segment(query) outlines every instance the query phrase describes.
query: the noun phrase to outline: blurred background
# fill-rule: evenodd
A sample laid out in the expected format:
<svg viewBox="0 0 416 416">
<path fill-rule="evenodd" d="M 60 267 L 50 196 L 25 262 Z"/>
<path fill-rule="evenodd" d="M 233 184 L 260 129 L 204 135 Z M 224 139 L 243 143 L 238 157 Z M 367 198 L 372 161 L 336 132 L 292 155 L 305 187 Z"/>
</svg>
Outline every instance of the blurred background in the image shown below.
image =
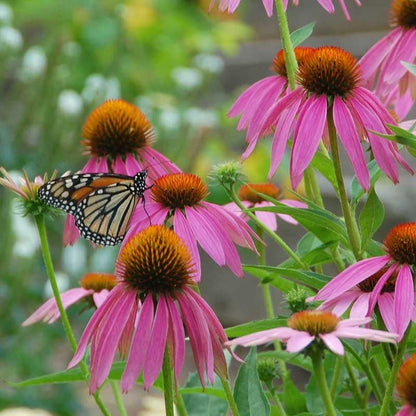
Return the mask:
<svg viewBox="0 0 416 416">
<path fill-rule="evenodd" d="M 276 16 L 268 20 L 260 0 L 243 0 L 238 12 L 231 16 L 214 10 L 208 14 L 209 0 L 72 0 L 12 0 L 0 2 L 0 165 L 18 175 L 24 168 L 31 178 L 38 174 L 79 170 L 87 161 L 80 148 L 81 128 L 90 111 L 108 98 L 122 98 L 140 107 L 154 125 L 157 140 L 155 147 L 185 171 L 199 174 L 205 181 L 212 165 L 232 159 L 238 160 L 244 148 L 244 133 L 235 131 L 236 121 L 227 119 L 226 114 L 235 99 L 248 85 L 270 74 L 271 63 L 280 46 Z M 98 414 L 84 386 L 55 385 L 18 389 L 8 386 L 4 381 L 17 381 L 64 369 L 71 356 L 60 322 L 51 325 L 39 324 L 21 329 L 21 322 L 51 295 L 40 252 L 36 229 L 31 219 L 22 217 L 11 193 L 0 188 L 0 210 L 2 221 L 0 238 L 0 411 L 17 405 L 45 409 L 56 415 Z M 312 21 L 316 22 L 313 34 L 305 44 L 315 46 L 326 44 L 344 47 L 358 57 L 389 30 L 388 17 L 390 1 L 364 0 L 361 8 L 347 0 L 353 21 L 347 23 L 336 1 L 336 15 L 330 16 L 314 1 L 305 1 L 297 8 L 289 6 L 289 24 L 292 31 Z M 239 280 L 204 257 L 201 291 L 226 326 L 264 317 L 261 292 L 256 279 L 249 275 Z M 113 271 L 116 248 L 94 249 L 81 239 L 72 247 L 63 248 L 61 242 L 64 219 L 47 222 L 50 241 L 61 290 L 75 286 L 86 271 Z M 269 160 L 269 141 L 264 141 L 243 166 L 250 182 L 266 182 Z M 391 183 L 386 182 L 386 191 L 381 190 L 383 202 L 390 203 L 393 217 L 408 218 L 411 214 L 402 206 L 415 197 L 413 192 L 393 194 Z M 91 313 L 83 311 L 83 305 L 77 305 L 68 310 L 78 338 Z M 280 231 L 293 247 L 303 232 L 300 228 L 280 223 Z M 127 398 L 131 409 L 137 409 L 139 397 L 148 395 L 138 386 Z M 210 200 L 220 203 L 228 202 L 219 188 L 211 185 Z M 276 175 L 276 183 L 285 191 L 288 182 L 284 167 Z M 276 264 L 284 257 L 278 249 L 269 249 L 270 264 Z M 242 253 L 245 262 L 256 261 L 247 253 Z M 163 409 L 158 413 L 152 403 L 150 415 L 163 414 Z M 277 297 L 277 310 L 283 302 Z"/>
</svg>

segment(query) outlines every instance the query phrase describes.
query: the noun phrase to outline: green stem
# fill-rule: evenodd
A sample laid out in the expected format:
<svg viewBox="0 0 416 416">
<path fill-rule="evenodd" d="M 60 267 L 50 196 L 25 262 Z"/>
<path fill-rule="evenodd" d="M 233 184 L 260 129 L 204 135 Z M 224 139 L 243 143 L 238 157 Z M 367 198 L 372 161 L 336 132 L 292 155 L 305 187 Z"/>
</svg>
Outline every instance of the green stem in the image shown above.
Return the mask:
<svg viewBox="0 0 416 416">
<path fill-rule="evenodd" d="M 284 8 L 282 0 L 275 0 L 279 24 L 282 43 L 285 55 L 285 60 L 288 80 L 291 90 L 294 90 L 296 86 L 295 77 L 297 66 L 297 62 L 292 42 L 290 36 L 290 34 L 287 17 Z"/>
<path fill-rule="evenodd" d="M 326 379 L 325 374 L 322 357 L 322 352 L 317 348 L 311 353 L 311 357 L 314 371 L 314 375 L 322 398 L 326 409 L 327 416 L 335 416 L 337 415 L 335 407 L 333 403 Z"/>
<path fill-rule="evenodd" d="M 230 197 L 237 205 L 245 215 L 249 217 L 255 224 L 259 228 L 260 228 L 270 236 L 300 267 L 304 269 L 308 269 L 308 268 L 291 248 L 274 232 L 266 226 L 260 221 L 258 219 L 255 215 L 242 204 L 237 195 L 233 187 L 227 189 Z"/>
<path fill-rule="evenodd" d="M 115 380 L 110 380 L 111 388 L 112 386 L 113 393 L 117 407 L 121 416 L 128 416 L 122 397 L 119 386 L 118 382 Z"/>
<path fill-rule="evenodd" d="M 353 369 L 349 356 L 345 355 L 344 360 L 349 377 L 353 394 L 356 400 L 363 411 L 367 414 L 367 404 L 359 385 L 354 372 Z"/>
<path fill-rule="evenodd" d="M 386 389 L 386 385 L 384 379 L 380 370 L 377 363 L 374 358 L 371 358 L 369 362 L 369 367 L 367 373 L 369 379 L 378 402 L 381 404 L 383 400 L 383 396 Z"/>
<path fill-rule="evenodd" d="M 77 347 L 77 343 L 64 307 L 63 306 L 57 283 L 48 241 L 47 236 L 45 223 L 43 215 L 34 216 L 36 223 L 40 240 L 42 254 L 48 278 L 50 282 L 55 301 L 57 305 L 67 338 L 73 351 L 76 351 Z M 104 415 L 110 416 L 111 414 L 99 396 L 97 391 L 93 396 L 98 406 Z M 89 375 L 88 366 L 83 360 L 79 364 L 79 365 L 84 378 L 88 383 Z"/>
<path fill-rule="evenodd" d="M 308 166 L 304 172 L 304 176 L 305 188 L 309 190 L 309 195 L 307 191 L 307 194 L 308 198 L 315 202 L 319 207 L 324 209 L 324 205 L 322 197 L 316 177 L 315 173 L 312 167 L 313 166 Z"/>
<path fill-rule="evenodd" d="M 230 408 L 231 414 L 234 416 L 240 416 L 237 405 L 234 399 L 228 379 L 225 379 L 221 377 L 220 379 Z"/>
<path fill-rule="evenodd" d="M 333 377 L 332 376 L 330 391 L 331 397 L 332 399 L 335 397 L 336 391 L 338 384 L 340 373 L 342 362 L 342 361 L 341 357 L 337 356 L 336 359 Z"/>
<path fill-rule="evenodd" d="M 167 348 L 166 349 L 164 355 L 162 370 L 163 378 L 164 393 L 165 407 L 165 412 L 166 416 L 174 416 L 174 405 L 173 407 L 174 399 L 174 391 L 173 376 L 171 360 Z"/>
<path fill-rule="evenodd" d="M 177 412 L 179 416 L 187 416 L 187 412 L 186 407 L 182 396 L 179 392 L 175 397 L 175 404 Z"/>
<path fill-rule="evenodd" d="M 273 387 L 272 383 L 265 383 L 271 395 L 271 396 L 275 403 L 276 407 L 276 415 L 279 416 L 287 416 L 287 414 L 284 409 L 282 404 L 279 398 L 275 388 Z"/>
<path fill-rule="evenodd" d="M 352 214 L 346 191 L 343 177 L 339 152 L 337 136 L 332 113 L 332 105 L 328 109 L 327 115 L 328 131 L 336 179 L 337 179 L 339 195 L 348 235 L 353 253 L 357 261 L 358 260 L 362 259 L 360 234 L 358 228 L 355 218 Z"/>
<path fill-rule="evenodd" d="M 406 350 L 408 340 L 411 330 L 411 325 L 409 325 L 401 341 L 398 345 L 397 353 L 394 359 L 393 365 L 390 371 L 390 376 L 387 384 L 381 409 L 379 415 L 382 416 L 386 416 L 390 410 L 394 405 L 391 400 L 393 396 L 393 392 L 395 385 L 398 371 L 402 362 L 403 356 Z"/>
</svg>

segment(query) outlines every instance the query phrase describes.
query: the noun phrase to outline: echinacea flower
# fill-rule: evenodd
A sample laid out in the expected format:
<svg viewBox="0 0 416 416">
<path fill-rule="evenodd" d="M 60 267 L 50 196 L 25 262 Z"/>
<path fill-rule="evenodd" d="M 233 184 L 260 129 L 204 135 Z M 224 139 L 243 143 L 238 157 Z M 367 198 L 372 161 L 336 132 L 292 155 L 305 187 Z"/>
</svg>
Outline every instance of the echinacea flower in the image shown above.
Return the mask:
<svg viewBox="0 0 416 416">
<path fill-rule="evenodd" d="M 280 327 L 255 333 L 237 338 L 227 342 L 226 345 L 231 346 L 236 345 L 249 346 L 253 346 L 271 342 L 275 340 L 279 340 L 286 344 L 286 351 L 293 353 L 297 353 L 305 349 L 312 343 L 323 343 L 329 350 L 338 355 L 344 355 L 344 348 L 339 338 L 371 340 L 369 341 L 386 342 L 394 343 L 398 335 L 383 331 L 366 328 L 359 327 L 371 321 L 371 318 L 353 319 L 346 319 L 342 320 L 334 314 L 328 311 L 306 310 L 294 314 L 288 320 L 288 327 Z"/>
<path fill-rule="evenodd" d="M 185 327 L 189 338 L 201 384 L 205 386 L 205 375 L 210 383 L 214 383 L 214 372 L 223 378 L 227 377 L 227 367 L 222 347 L 227 338 L 222 326 L 212 309 L 193 289 L 194 283 L 191 276 L 193 266 L 191 254 L 182 240 L 170 229 L 157 225 L 153 225 L 131 237 L 121 250 L 116 263 L 116 273 L 119 283 L 96 311 L 90 320 L 81 337 L 77 350 L 68 367 L 72 367 L 79 363 L 85 353 L 88 344 L 91 343 L 90 371 L 90 392 L 94 393 L 103 383 L 108 375 L 120 341 L 125 340 L 124 352 L 127 362 L 121 380 L 121 387 L 124 392 L 129 391 L 135 383 L 139 375 L 143 373 L 144 387 L 149 390 L 160 373 L 165 352 L 170 355 L 176 382 L 184 364 L 185 346 Z"/>
<path fill-rule="evenodd" d="M 396 107 L 395 110 L 403 119 L 406 115 L 406 111 L 401 111 L 402 101 L 416 100 L 416 79 L 401 62 L 416 64 L 416 49 L 414 46 L 416 43 L 416 2 L 413 0 L 393 0 L 391 7 L 391 25 L 395 28 L 375 44 L 370 49 L 359 61 L 363 80 L 368 88 L 374 88 L 375 92 L 383 102 L 387 104 L 394 102 Z M 406 109 L 409 109 L 407 104 Z"/>
<path fill-rule="evenodd" d="M 252 250 L 256 251 L 252 236 L 258 237 L 240 217 L 221 206 L 203 200 L 208 194 L 207 187 L 198 176 L 186 173 L 178 173 L 165 175 L 156 180 L 150 191 L 145 207 L 141 206 L 135 211 L 124 241 L 132 235 L 148 226 L 150 217 L 152 224 L 165 224 L 172 225 L 175 232 L 182 238 L 189 248 L 195 261 L 194 280 L 199 282 L 201 273 L 200 259 L 198 251 L 197 244 L 220 266 L 228 265 L 232 272 L 242 278 L 243 272 L 240 259 L 234 243 Z"/>
<path fill-rule="evenodd" d="M 415 292 L 412 269 L 416 266 L 416 223 L 405 223 L 394 226 L 387 235 L 383 243 L 385 255 L 365 259 L 353 264 L 336 276 L 315 295 L 310 301 L 325 301 L 320 307 L 332 309 L 338 313 L 342 313 L 352 304 L 351 316 L 357 318 L 371 315 L 377 303 L 387 329 L 398 334 L 400 341 L 410 321 L 416 318 L 415 299 Z"/>
<path fill-rule="evenodd" d="M 271 69 L 277 74 L 262 79 L 256 82 L 243 92 L 232 106 L 228 113 L 228 117 L 234 117 L 242 114 L 237 126 L 237 130 L 247 129 L 247 140 L 250 144 L 249 138 L 255 135 L 259 128 L 264 115 L 271 106 L 279 99 L 285 96 L 290 90 L 288 83 L 285 55 L 284 50 L 280 50 L 276 55 L 273 61 Z M 313 50 L 313 48 L 307 47 L 296 47 L 294 51 L 298 66 L 301 66 L 306 58 Z M 256 142 L 251 142 L 252 146 L 249 145 L 243 156 L 244 160 L 252 151 Z"/>
<path fill-rule="evenodd" d="M 117 283 L 117 281 L 114 275 L 105 273 L 88 273 L 80 280 L 80 287 L 70 289 L 60 294 L 64 309 L 65 309 L 81 300 L 90 300 L 97 308 L 101 305 L 111 290 Z M 35 323 L 41 321 L 51 324 L 61 317 L 55 298 L 51 298 L 42 305 L 22 323 L 22 326 L 27 326 Z"/>
<path fill-rule="evenodd" d="M 363 189 L 368 190 L 370 185 L 369 174 L 361 144 L 364 140 L 369 142 L 374 159 L 382 171 L 396 184 L 399 179 L 397 162 L 413 174 L 412 170 L 400 155 L 396 144 L 380 137 L 374 133 L 389 134 L 386 123 L 395 124 L 394 120 L 375 95 L 361 85 L 360 67 L 354 57 L 349 53 L 338 47 L 324 46 L 314 50 L 297 70 L 297 81 L 300 86 L 273 105 L 263 120 L 262 127 L 251 140 L 257 142 L 260 136 L 274 129 L 269 178 L 274 174 L 284 155 L 287 143 L 293 132 L 293 142 L 290 161 L 290 175 L 293 188 L 298 186 L 307 167 L 318 149 L 322 138 L 328 146 L 328 124 L 330 119 L 352 164 L 358 180 Z"/>
<path fill-rule="evenodd" d="M 91 112 L 86 121 L 82 130 L 84 154 L 91 157 L 83 168 L 80 173 L 113 173 L 131 176 L 144 169 L 148 172 L 149 185 L 160 176 L 169 172 L 180 172 L 179 168 L 160 153 L 151 147 L 154 140 L 153 126 L 139 108 L 121 99 L 112 99 L 106 101 Z M 63 238 L 64 245 L 73 244 L 79 239 L 79 233 L 72 215 L 68 215 L 65 224 Z"/>
<path fill-rule="evenodd" d="M 240 0 L 219 0 L 219 7 L 218 5 L 220 11 L 226 11 L 230 14 L 234 13 L 240 3 Z M 320 5 L 329 13 L 334 14 L 335 10 L 332 0 L 317 0 Z M 273 15 L 273 10 L 274 0 L 262 0 L 265 10 L 269 18 Z M 339 3 L 347 20 L 350 20 L 350 16 L 347 8 L 345 4 L 345 0 L 338 0 Z M 208 9 L 211 10 L 217 0 L 212 0 Z M 283 0 L 284 9 L 287 10 L 288 0 Z M 292 0 L 293 5 L 298 6 L 300 0 Z M 361 2 L 359 0 L 355 0 L 355 3 L 359 6 L 361 6 Z"/>
<path fill-rule="evenodd" d="M 399 396 L 405 403 L 400 410 L 396 414 L 396 416 L 416 416 L 416 354 L 412 354 L 409 358 L 407 358 L 401 366 L 398 373 L 396 381 L 396 389 Z"/>
<path fill-rule="evenodd" d="M 261 208 L 274 206 L 272 203 L 264 199 L 260 194 L 264 194 L 271 197 L 271 198 L 278 199 L 280 192 L 279 188 L 275 185 L 270 183 L 263 183 L 259 184 L 247 184 L 242 186 L 238 191 L 238 196 L 242 203 L 247 208 Z M 254 215 L 256 215 L 260 221 L 273 231 L 277 231 L 277 226 L 276 215 L 285 221 L 292 224 L 297 224 L 297 221 L 289 215 L 285 214 L 278 214 L 266 211 L 254 211 Z M 279 202 L 290 207 L 303 208 L 307 208 L 307 206 L 304 202 L 288 199 L 279 199 Z M 223 206 L 233 212 L 244 218 L 246 217 L 238 206 L 233 202 L 230 203 Z"/>
</svg>

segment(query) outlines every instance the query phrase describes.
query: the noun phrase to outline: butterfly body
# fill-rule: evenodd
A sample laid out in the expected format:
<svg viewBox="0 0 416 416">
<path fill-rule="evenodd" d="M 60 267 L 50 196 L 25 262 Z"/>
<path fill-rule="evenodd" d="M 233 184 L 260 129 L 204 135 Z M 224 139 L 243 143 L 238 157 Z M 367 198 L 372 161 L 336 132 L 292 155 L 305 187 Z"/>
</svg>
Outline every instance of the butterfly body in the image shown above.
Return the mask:
<svg viewBox="0 0 416 416">
<path fill-rule="evenodd" d="M 133 177 L 124 175 L 101 173 L 82 173 L 60 177 L 43 185 L 38 192 L 39 197 L 44 203 L 63 210 L 74 216 L 75 224 L 83 237 L 88 239 L 99 245 L 115 245 L 121 243 L 125 235 L 129 221 L 139 201 L 144 199 L 144 192 L 150 188 L 146 186 L 147 170 L 142 170 Z"/>
</svg>

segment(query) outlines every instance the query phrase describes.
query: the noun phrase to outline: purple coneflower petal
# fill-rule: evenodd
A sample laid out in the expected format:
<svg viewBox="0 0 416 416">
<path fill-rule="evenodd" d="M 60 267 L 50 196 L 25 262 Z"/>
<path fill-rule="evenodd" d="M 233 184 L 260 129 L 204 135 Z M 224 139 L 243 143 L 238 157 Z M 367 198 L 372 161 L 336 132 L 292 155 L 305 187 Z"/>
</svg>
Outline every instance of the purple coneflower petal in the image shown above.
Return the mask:
<svg viewBox="0 0 416 416">
<path fill-rule="evenodd" d="M 369 305 L 371 296 L 371 292 L 364 292 L 359 295 L 354 303 L 351 308 L 350 315 L 351 318 L 358 318 L 366 316 L 369 314 Z"/>
<path fill-rule="evenodd" d="M 147 351 L 146 358 L 143 369 L 144 389 L 148 391 L 161 371 L 163 359 L 165 351 L 166 342 L 168 331 L 168 323 L 169 317 L 166 299 L 164 296 L 159 296 L 155 316 L 153 321 L 152 330 Z"/>
<path fill-rule="evenodd" d="M 305 209 L 309 206 L 305 203 L 300 201 L 288 199 L 280 199 L 279 202 L 290 207 L 297 208 Z M 293 217 L 287 214 L 277 214 L 280 218 L 287 222 L 291 224 L 297 225 L 298 223 Z"/>
<path fill-rule="evenodd" d="M 261 331 L 251 334 L 239 337 L 232 340 L 226 342 L 226 345 L 233 345 L 254 346 L 274 341 L 274 340 L 278 339 L 285 342 L 290 338 L 295 337 L 299 332 L 291 328 L 285 327 L 280 327 L 267 330 Z"/>
<path fill-rule="evenodd" d="M 154 313 L 154 306 L 152 296 L 147 296 L 140 310 L 135 334 L 132 340 L 129 356 L 125 369 L 122 376 L 121 382 L 122 392 L 128 392 L 136 381 L 144 365 L 146 358 L 151 335 Z"/>
<path fill-rule="evenodd" d="M 344 356 L 344 348 L 342 344 L 342 343 L 337 336 L 334 331 L 334 333 L 320 334 L 319 337 L 325 344 L 329 350 L 338 355 Z"/>
<path fill-rule="evenodd" d="M 329 13 L 331 14 L 335 13 L 335 9 L 332 0 L 317 0 L 320 5 Z"/>
<path fill-rule="evenodd" d="M 321 310 L 331 310 L 335 315 L 340 316 L 347 310 L 350 305 L 362 292 L 353 288 L 347 291 L 336 297 L 325 301 L 316 309 Z M 315 300 L 313 297 L 305 299 L 307 302 L 311 302 Z"/>
<path fill-rule="evenodd" d="M 394 306 L 394 298 L 392 293 L 382 293 L 378 298 L 378 307 L 383 321 L 388 331 L 396 333 L 397 332 L 395 319 Z"/>
<path fill-rule="evenodd" d="M 75 224 L 75 220 L 73 216 L 69 214 L 66 217 L 64 228 L 63 237 L 63 245 L 65 246 L 70 245 L 74 245 L 77 240 L 79 239 L 80 235 L 80 233 L 78 229 Z"/>
<path fill-rule="evenodd" d="M 355 327 L 345 327 L 337 330 L 332 333 L 339 337 L 347 338 L 352 339 L 364 339 L 372 341 L 380 342 L 384 342 L 395 343 L 397 338 L 397 334 L 384 331 L 367 328 Z"/>
<path fill-rule="evenodd" d="M 315 98 L 310 97 L 303 105 L 299 113 L 299 118 L 296 126 L 290 163 L 290 173 L 292 185 L 294 189 L 298 186 L 302 178 L 304 171 L 309 164 L 315 154 L 321 140 L 326 122 L 327 108 L 327 97 L 323 95 Z M 313 124 L 313 129 L 310 128 Z"/>
<path fill-rule="evenodd" d="M 260 221 L 270 229 L 276 232 L 277 228 L 276 214 L 272 212 L 262 211 L 256 211 L 255 214 Z M 270 207 L 275 206 L 271 203 L 266 201 L 262 201 L 264 202 L 257 203 L 253 206 L 257 208 L 267 207 Z"/>
<path fill-rule="evenodd" d="M 106 289 L 103 289 L 99 292 L 93 292 L 92 295 L 94 302 L 97 308 L 103 303 L 108 296 L 110 292 Z"/>
<path fill-rule="evenodd" d="M 400 336 L 399 341 L 400 341 L 410 322 L 415 299 L 415 293 L 413 279 L 413 275 L 410 268 L 407 264 L 403 264 L 398 273 L 395 285 L 394 304 L 394 311 L 396 327 L 397 332 Z"/>
<path fill-rule="evenodd" d="M 288 352 L 295 353 L 299 352 L 305 348 L 315 340 L 315 336 L 303 331 L 296 331 L 296 334 L 295 334 L 289 338 L 288 338 L 287 342 L 286 349 Z"/>
</svg>

